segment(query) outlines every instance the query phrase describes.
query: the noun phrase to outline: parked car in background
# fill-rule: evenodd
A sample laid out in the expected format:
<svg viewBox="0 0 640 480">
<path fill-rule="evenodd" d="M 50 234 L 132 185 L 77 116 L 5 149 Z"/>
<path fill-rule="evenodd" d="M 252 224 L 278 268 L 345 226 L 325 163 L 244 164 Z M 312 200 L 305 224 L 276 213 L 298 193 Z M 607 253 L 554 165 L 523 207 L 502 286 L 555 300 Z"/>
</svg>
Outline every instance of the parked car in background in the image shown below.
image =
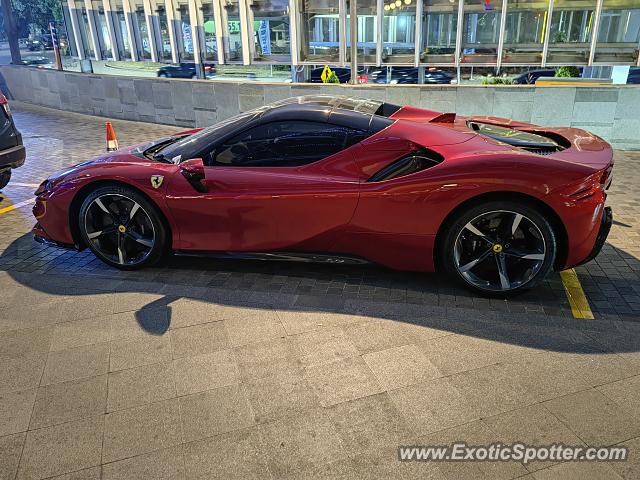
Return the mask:
<svg viewBox="0 0 640 480">
<path fill-rule="evenodd" d="M 16 129 L 8 102 L 4 95 L 0 92 L 0 190 L 4 188 L 10 180 L 12 169 L 17 168 L 23 165 L 26 155 L 20 132 Z"/>
<path fill-rule="evenodd" d="M 27 49 L 30 51 L 36 51 L 53 50 L 53 43 L 52 38 L 50 34 L 46 34 L 38 36 L 33 39 L 27 40 Z"/>
<path fill-rule="evenodd" d="M 190 78 L 194 79 L 197 78 L 196 64 L 192 62 L 182 62 L 177 64 L 169 64 L 159 68 L 157 72 L 157 77 L 172 78 Z M 216 72 L 214 64 L 206 63 L 204 65 L 205 73 L 205 77 L 213 76 Z"/>
<path fill-rule="evenodd" d="M 388 84 L 419 84 L 419 69 L 415 67 L 391 67 L 391 74 Z M 440 69 L 433 68 L 431 69 L 425 69 L 424 76 L 424 84 L 450 84 L 453 79 L 453 75 Z M 370 78 L 372 83 L 377 83 L 382 84 L 387 83 L 387 77 L 386 68 L 371 71 Z"/>
<path fill-rule="evenodd" d="M 513 78 L 513 84 L 535 84 L 536 80 L 542 77 L 555 77 L 555 69 L 540 69 L 538 70 L 533 70 L 525 72 Z"/>
<path fill-rule="evenodd" d="M 26 56 L 21 59 L 20 64 L 28 66 L 37 66 L 46 65 L 52 63 L 48 57 L 40 56 Z"/>
<path fill-rule="evenodd" d="M 627 78 L 627 84 L 640 84 L 640 67 L 631 67 Z"/>
</svg>

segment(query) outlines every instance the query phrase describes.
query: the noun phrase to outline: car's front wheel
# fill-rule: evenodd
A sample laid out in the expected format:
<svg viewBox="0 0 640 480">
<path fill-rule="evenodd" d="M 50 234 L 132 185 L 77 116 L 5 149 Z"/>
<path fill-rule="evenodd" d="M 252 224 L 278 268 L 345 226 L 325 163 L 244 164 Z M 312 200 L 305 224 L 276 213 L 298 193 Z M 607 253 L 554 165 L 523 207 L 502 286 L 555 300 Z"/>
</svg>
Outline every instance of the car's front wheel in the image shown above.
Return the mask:
<svg viewBox="0 0 640 480">
<path fill-rule="evenodd" d="M 110 265 L 123 270 L 131 270 L 153 265 L 161 259 L 167 243 L 167 231 L 159 211 L 148 199 L 134 189 L 117 185 L 110 185 L 97 188 L 84 199 L 79 212 L 79 230 L 84 241 L 98 258 Z"/>
<path fill-rule="evenodd" d="M 8 169 L 0 173 L 0 190 L 4 189 L 8 184 L 11 178 L 11 169 Z"/>
<path fill-rule="evenodd" d="M 557 241 L 553 228 L 543 214 L 536 208 L 525 203 L 508 201 L 482 203 L 459 213 L 450 224 L 442 243 L 443 263 L 445 269 L 450 275 L 472 289 L 488 294 L 500 295 L 516 293 L 536 286 L 546 277 L 553 268 L 557 251 Z"/>
</svg>

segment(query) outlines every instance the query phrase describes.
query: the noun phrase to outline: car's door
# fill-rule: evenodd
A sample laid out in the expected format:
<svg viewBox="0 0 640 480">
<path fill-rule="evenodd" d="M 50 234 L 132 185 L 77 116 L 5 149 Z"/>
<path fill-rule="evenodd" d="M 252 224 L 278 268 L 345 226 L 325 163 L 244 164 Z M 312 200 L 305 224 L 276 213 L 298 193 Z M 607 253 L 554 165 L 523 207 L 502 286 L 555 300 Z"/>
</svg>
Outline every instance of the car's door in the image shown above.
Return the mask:
<svg viewBox="0 0 640 480">
<path fill-rule="evenodd" d="M 342 126 L 310 121 L 278 121 L 255 126 L 238 134 L 204 155 L 205 178 L 201 182 L 206 192 L 196 192 L 184 179 L 176 178 L 171 184 L 170 206 L 181 225 L 181 248 L 197 250 L 234 251 L 258 251 L 284 249 L 316 251 L 329 249 L 335 235 L 349 222 L 357 204 L 359 179 L 354 160 L 355 143 L 361 139 L 357 131 Z"/>
</svg>

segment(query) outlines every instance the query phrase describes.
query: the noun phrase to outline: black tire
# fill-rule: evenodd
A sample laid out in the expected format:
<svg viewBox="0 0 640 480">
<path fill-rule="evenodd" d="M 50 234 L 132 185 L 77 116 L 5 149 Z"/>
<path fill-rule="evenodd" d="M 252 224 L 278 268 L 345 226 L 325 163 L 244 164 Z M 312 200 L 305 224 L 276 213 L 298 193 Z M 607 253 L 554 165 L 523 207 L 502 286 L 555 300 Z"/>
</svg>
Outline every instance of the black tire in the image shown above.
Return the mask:
<svg viewBox="0 0 640 480">
<path fill-rule="evenodd" d="M 11 168 L 0 173 L 0 190 L 4 189 L 8 184 L 11 178 Z"/>
<path fill-rule="evenodd" d="M 167 249 L 168 237 L 164 219 L 158 208 L 143 195 L 132 188 L 119 185 L 108 185 L 97 188 L 85 197 L 79 211 L 78 226 L 83 241 L 99 259 L 111 266 L 124 270 L 135 270 L 154 265 L 160 261 Z M 103 210 L 100 205 L 105 206 L 109 214 Z M 106 232 L 97 236 L 96 232 Z"/>
<path fill-rule="evenodd" d="M 158 77 L 163 78 L 168 78 L 168 75 L 166 73 L 162 72 L 160 72 L 159 74 L 158 72 Z"/>
<path fill-rule="evenodd" d="M 552 226 L 539 209 L 525 202 L 509 201 L 502 202 L 492 201 L 475 205 L 460 212 L 449 222 L 440 246 L 443 269 L 450 277 L 469 288 L 490 296 L 505 296 L 519 293 L 535 287 L 541 283 L 553 268 L 558 250 L 557 239 Z"/>
</svg>

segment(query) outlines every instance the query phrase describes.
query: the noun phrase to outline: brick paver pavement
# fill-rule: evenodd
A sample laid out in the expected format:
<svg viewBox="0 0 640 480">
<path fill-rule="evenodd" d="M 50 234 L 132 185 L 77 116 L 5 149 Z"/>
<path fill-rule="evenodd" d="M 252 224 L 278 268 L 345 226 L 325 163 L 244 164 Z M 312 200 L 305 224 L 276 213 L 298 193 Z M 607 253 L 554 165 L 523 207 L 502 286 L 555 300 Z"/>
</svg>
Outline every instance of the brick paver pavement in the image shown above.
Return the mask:
<svg viewBox="0 0 640 480">
<path fill-rule="evenodd" d="M 610 198 L 616 220 L 609 242 L 597 260 L 577 270 L 597 320 L 574 320 L 557 274 L 538 289 L 512 300 L 489 300 L 472 294 L 435 275 L 394 272 L 376 267 L 347 267 L 174 258 L 162 267 L 136 272 L 120 272 L 106 267 L 87 252 L 69 252 L 35 244 L 28 233 L 33 223 L 29 205 L 0 215 L 0 478 L 66 478 L 117 479 L 275 478 L 505 478 L 638 478 L 640 474 L 640 262 L 640 188 L 639 153 L 616 152 L 616 171 Z M 28 149 L 27 162 L 0 196 L 0 208 L 32 199 L 33 187 L 53 171 L 99 154 L 104 149 L 104 119 L 15 104 L 15 117 Z M 633 457 L 626 463 L 398 463 L 397 445 L 450 443 L 456 439 L 475 444 L 523 442 L 536 444 L 629 445 Z M 114 121 L 121 144 L 132 144 L 177 130 L 171 127 Z"/>
</svg>

